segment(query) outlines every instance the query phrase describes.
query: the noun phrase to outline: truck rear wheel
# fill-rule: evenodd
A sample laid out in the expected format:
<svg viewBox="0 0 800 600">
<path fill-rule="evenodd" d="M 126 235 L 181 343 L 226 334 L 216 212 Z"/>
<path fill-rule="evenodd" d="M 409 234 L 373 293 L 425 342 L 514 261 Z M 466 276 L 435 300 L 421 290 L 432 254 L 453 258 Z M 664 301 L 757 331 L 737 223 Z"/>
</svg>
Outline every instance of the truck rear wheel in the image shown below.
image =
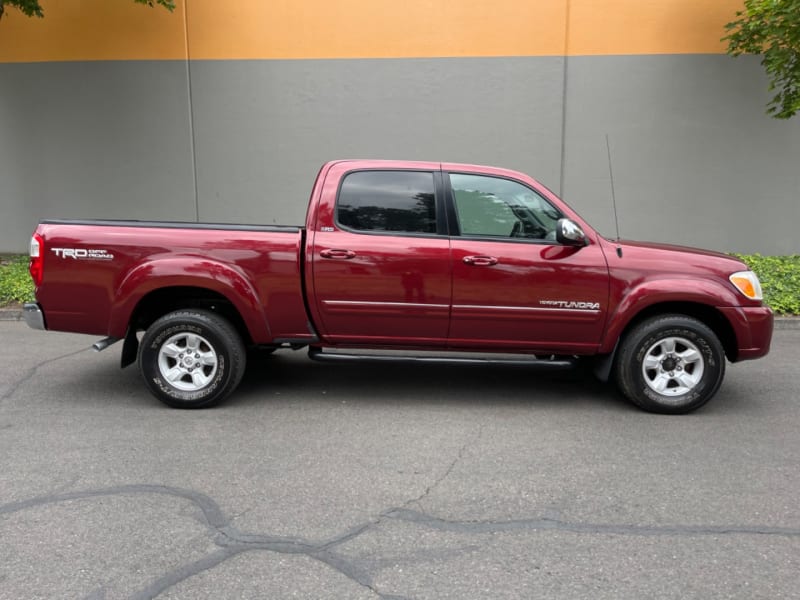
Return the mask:
<svg viewBox="0 0 800 600">
<path fill-rule="evenodd" d="M 170 407 L 188 409 L 211 407 L 220 402 L 237 387 L 243 375 L 246 362 L 245 348 L 238 333 L 230 323 L 213 312 L 201 310 L 183 310 L 170 313 L 156 320 L 146 331 L 141 341 L 138 360 L 140 371 L 150 391 L 160 400 Z"/>
<path fill-rule="evenodd" d="M 630 331 L 621 343 L 615 370 L 618 385 L 625 396 L 642 409 L 652 412 L 667 414 L 682 414 L 697 409 L 712 398 L 721 385 L 725 370 L 725 355 L 721 343 L 712 330 L 698 320 L 682 315 L 665 315 L 646 320 Z"/>
</svg>

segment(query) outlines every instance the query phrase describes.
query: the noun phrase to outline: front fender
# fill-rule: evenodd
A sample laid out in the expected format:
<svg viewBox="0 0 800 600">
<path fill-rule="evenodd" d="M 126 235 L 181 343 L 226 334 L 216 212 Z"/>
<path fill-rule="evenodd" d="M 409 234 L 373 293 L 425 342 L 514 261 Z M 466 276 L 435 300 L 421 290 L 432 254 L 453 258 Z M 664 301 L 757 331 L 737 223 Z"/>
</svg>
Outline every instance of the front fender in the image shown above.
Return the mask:
<svg viewBox="0 0 800 600">
<path fill-rule="evenodd" d="M 206 289 L 220 294 L 229 300 L 241 316 L 253 340 L 259 343 L 272 338 L 257 292 L 245 275 L 238 267 L 202 256 L 176 256 L 172 254 L 164 257 L 152 256 L 130 269 L 116 287 L 111 309 L 109 335 L 117 337 L 124 337 L 134 310 L 143 297 L 151 292 L 168 287 L 194 287 Z"/>
<path fill-rule="evenodd" d="M 713 279 L 679 278 L 651 279 L 640 283 L 631 288 L 621 292 L 622 297 L 608 320 L 599 353 L 608 353 L 613 350 L 622 333 L 634 318 L 643 311 L 658 304 L 676 303 L 701 305 L 712 308 L 736 306 L 741 304 L 734 290 Z"/>
</svg>

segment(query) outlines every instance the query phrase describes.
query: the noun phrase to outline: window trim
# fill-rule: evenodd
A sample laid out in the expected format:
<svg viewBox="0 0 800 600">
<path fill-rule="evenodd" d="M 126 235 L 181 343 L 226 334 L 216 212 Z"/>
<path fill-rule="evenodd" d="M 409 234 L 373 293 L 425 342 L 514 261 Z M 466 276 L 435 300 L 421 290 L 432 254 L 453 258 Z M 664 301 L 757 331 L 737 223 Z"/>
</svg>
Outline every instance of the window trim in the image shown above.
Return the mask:
<svg viewBox="0 0 800 600">
<path fill-rule="evenodd" d="M 441 172 L 444 183 L 447 202 L 448 222 L 450 226 L 449 235 L 463 240 L 546 245 L 562 245 L 558 241 L 545 239 L 508 237 L 488 235 L 462 234 L 456 206 L 455 193 L 452 187 L 450 175 L 467 175 L 493 179 L 498 179 L 516 183 L 528 189 L 554 209 L 565 218 L 562 210 L 551 202 L 542 194 L 528 184 L 516 178 L 500 175 L 489 174 L 471 171 L 450 170 Z"/>
<path fill-rule="evenodd" d="M 346 171 L 341 176 L 338 183 L 333 208 L 333 223 L 338 228 L 353 234 L 366 235 L 423 238 L 440 238 L 448 236 L 448 219 L 446 214 L 445 189 L 441 169 L 433 170 L 410 168 L 388 168 L 377 167 L 373 168 L 358 168 Z M 430 233 L 397 231 L 365 230 L 355 229 L 341 223 L 338 218 L 338 209 L 342 186 L 346 178 L 352 174 L 362 172 L 403 172 L 432 174 L 433 178 L 434 201 L 436 232 Z"/>
</svg>

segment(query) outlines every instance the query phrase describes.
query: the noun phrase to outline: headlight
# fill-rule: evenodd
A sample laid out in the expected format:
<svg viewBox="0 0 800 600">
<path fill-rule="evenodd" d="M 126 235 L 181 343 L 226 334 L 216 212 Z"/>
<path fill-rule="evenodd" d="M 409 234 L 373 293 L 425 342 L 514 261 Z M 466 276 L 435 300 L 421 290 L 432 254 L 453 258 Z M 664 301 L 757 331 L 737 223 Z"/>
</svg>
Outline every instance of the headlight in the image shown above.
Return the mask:
<svg viewBox="0 0 800 600">
<path fill-rule="evenodd" d="M 728 276 L 731 283 L 746 297 L 753 300 L 763 300 L 762 289 L 757 275 L 751 271 L 740 271 Z"/>
</svg>

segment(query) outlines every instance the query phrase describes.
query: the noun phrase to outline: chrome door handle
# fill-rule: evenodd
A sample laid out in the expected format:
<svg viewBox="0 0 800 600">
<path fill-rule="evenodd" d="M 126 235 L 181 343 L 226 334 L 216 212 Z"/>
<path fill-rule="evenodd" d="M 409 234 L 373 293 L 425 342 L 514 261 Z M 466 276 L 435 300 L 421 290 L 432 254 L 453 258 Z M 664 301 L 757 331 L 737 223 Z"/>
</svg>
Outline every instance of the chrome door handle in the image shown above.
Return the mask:
<svg viewBox="0 0 800 600">
<path fill-rule="evenodd" d="M 353 250 L 337 249 L 327 249 L 320 252 L 320 256 L 323 258 L 327 258 L 331 259 L 335 258 L 350 259 L 354 258 L 356 254 Z"/>
<path fill-rule="evenodd" d="M 499 262 L 497 258 L 489 256 L 467 256 L 463 258 L 463 263 L 474 266 L 494 266 Z"/>
</svg>

